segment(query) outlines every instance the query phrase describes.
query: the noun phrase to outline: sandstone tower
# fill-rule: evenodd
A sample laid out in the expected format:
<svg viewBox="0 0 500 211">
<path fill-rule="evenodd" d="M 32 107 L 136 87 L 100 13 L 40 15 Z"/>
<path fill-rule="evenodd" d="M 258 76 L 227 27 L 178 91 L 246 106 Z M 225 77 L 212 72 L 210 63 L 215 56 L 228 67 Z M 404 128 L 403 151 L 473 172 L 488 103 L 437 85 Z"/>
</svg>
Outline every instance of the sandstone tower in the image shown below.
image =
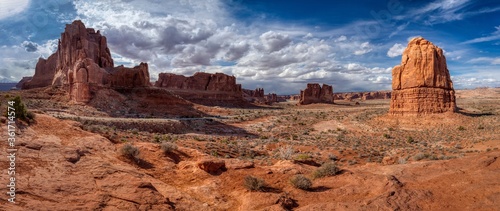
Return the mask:
<svg viewBox="0 0 500 211">
<path fill-rule="evenodd" d="M 403 53 L 401 64 L 394 67 L 392 73 L 392 93 L 389 114 L 396 115 L 420 115 L 450 112 L 456 112 L 455 94 L 449 72 L 447 68 L 446 59 L 443 53 L 443 50 L 423 38 L 419 37 L 411 40 Z"/>
<path fill-rule="evenodd" d="M 35 73 L 31 79 L 27 80 L 21 85 L 23 89 L 27 89 L 50 86 L 62 88 L 68 92 L 71 100 L 80 103 L 87 103 L 92 99 L 93 95 L 97 90 L 106 88 L 115 89 L 128 89 L 136 87 L 145 87 L 150 86 L 148 67 L 147 63 L 142 63 L 138 66 L 132 68 L 128 68 L 123 66 L 114 67 L 114 63 L 109 49 L 107 45 L 106 37 L 101 35 L 99 31 L 86 27 L 81 21 L 76 20 L 71 24 L 67 24 L 65 30 L 61 35 L 59 42 L 57 51 L 46 59 L 40 58 L 36 66 Z"/>
</svg>

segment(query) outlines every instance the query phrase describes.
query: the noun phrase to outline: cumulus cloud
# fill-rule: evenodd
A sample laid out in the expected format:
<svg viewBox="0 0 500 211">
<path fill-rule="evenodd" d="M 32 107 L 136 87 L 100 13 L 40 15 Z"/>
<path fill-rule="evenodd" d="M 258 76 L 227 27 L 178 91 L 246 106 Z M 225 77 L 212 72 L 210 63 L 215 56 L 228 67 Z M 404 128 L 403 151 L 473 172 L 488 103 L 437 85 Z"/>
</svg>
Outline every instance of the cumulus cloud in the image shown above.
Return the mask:
<svg viewBox="0 0 500 211">
<path fill-rule="evenodd" d="M 38 44 L 35 43 L 30 41 L 24 41 L 22 44 L 22 45 L 28 53 L 29 52 L 34 52 L 38 50 Z"/>
<path fill-rule="evenodd" d="M 243 24 L 232 18 L 225 6 L 219 1 L 191 1 L 177 0 L 165 2 L 153 0 L 147 0 L 148 4 L 138 4 L 142 1 L 132 0 L 125 4 L 111 4 L 98 1 L 81 1 L 74 4 L 78 15 L 88 26 L 101 30 L 107 37 L 112 52 L 126 64 L 132 64 L 145 61 L 150 63 L 152 78 L 160 72 L 170 72 L 188 75 L 198 71 L 219 72 L 235 75 L 245 87 L 260 86 L 277 92 L 290 94 L 298 91 L 308 82 L 339 83 L 343 90 L 356 89 L 375 89 L 380 87 L 379 81 L 371 81 L 366 77 L 388 76 L 387 68 L 371 68 L 361 65 L 355 69 L 350 68 L 342 60 L 372 52 L 374 48 L 372 44 L 365 40 L 340 34 L 330 40 L 331 33 L 315 32 L 315 37 L 310 32 L 315 30 L 305 27 L 292 28 L 277 24 Z M 350 85 L 351 80 L 357 80 L 361 78 L 374 86 Z M 291 88 L 284 85 L 298 84 Z M 219 64 L 231 64 L 226 67 Z M 354 78 L 351 74 L 358 75 Z"/>
<path fill-rule="evenodd" d="M 287 45 L 291 43 L 291 40 L 288 35 L 279 33 L 272 31 L 268 31 L 260 36 L 260 40 L 262 41 L 264 47 L 268 52 L 272 52 L 280 50 L 287 46 Z"/>
<path fill-rule="evenodd" d="M 76 12 L 74 19 L 81 19 L 87 26 L 101 31 L 107 38 L 115 63 L 130 66 L 136 65 L 140 62 L 149 62 L 151 79 L 155 80 L 159 72 L 170 72 L 178 74 L 190 75 L 197 71 L 210 72 L 222 72 L 237 77 L 238 83 L 242 83 L 245 88 L 263 87 L 268 92 L 274 92 L 282 94 L 296 94 L 310 82 L 332 84 L 336 91 L 350 91 L 387 89 L 391 87 L 383 79 L 390 78 L 390 67 L 375 67 L 367 61 L 361 62 L 359 55 L 365 55 L 378 50 L 368 40 L 354 36 L 345 30 L 322 31 L 318 29 L 305 26 L 292 28 L 285 24 L 242 23 L 234 19 L 224 4 L 217 0 L 207 1 L 197 1 L 175 0 L 170 1 L 150 0 L 115 0 L 105 1 L 90 0 L 73 2 Z M 32 75 L 38 57 L 47 57 L 57 49 L 58 36 L 53 39 L 42 43 L 29 40 L 23 41 L 11 46 L 5 46 L 0 49 L 0 55 L 6 55 L 12 52 L 23 55 L 15 59 L 4 56 L 0 64 L 0 75 L 11 75 L 19 80 L 23 76 Z"/>
<path fill-rule="evenodd" d="M 363 42 L 359 47 L 359 49 L 355 51 L 354 52 L 355 55 L 361 55 L 371 52 L 373 49 L 369 42 Z"/>
<path fill-rule="evenodd" d="M 0 0 L 0 5 L 2 5 L 0 8 L 0 20 L 3 19 L 10 17 L 24 11 L 26 9 L 27 9 L 30 3 L 30 1 L 28 0 Z"/>
<path fill-rule="evenodd" d="M 403 51 L 405 50 L 405 46 L 401 45 L 403 44 L 397 43 L 393 45 L 387 52 L 387 56 L 392 58 L 402 55 Z"/>
</svg>

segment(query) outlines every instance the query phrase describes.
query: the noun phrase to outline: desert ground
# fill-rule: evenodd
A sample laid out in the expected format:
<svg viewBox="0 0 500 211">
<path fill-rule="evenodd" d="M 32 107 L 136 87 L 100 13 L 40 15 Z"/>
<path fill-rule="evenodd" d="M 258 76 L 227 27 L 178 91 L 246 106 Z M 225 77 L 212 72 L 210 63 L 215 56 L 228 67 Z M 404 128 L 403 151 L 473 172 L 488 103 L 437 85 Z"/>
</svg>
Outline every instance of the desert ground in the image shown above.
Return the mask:
<svg viewBox="0 0 500 211">
<path fill-rule="evenodd" d="M 390 100 L 337 101 L 333 104 L 315 104 L 298 106 L 296 101 L 254 106 L 250 108 L 194 105 L 203 115 L 170 117 L 152 115 L 135 115 L 119 111 L 115 113 L 80 104 L 67 104 L 65 93 L 44 89 L 2 92 L 0 98 L 2 111 L 6 110 L 7 100 L 14 96 L 21 96 L 28 109 L 36 115 L 33 122 L 19 122 L 16 134 L 17 160 L 16 169 L 17 177 L 16 204 L 7 203 L 3 193 L 0 206 L 2 210 L 415 210 L 497 210 L 500 203 L 500 131 L 500 88 L 486 88 L 456 91 L 458 112 L 420 117 L 387 116 Z M 297 175 L 302 175 L 312 181 L 311 187 L 300 189 L 290 180 Z M 7 145 L 2 143 L 0 169 L 7 169 L 9 164 L 6 155 Z M 334 173 L 325 175 L 318 174 L 331 164 L 338 168 Z M 123 151 L 126 145 L 138 148 L 138 152 L 132 156 Z M 244 183 L 247 175 L 257 179 L 259 185 Z M 2 171 L 0 181 L 8 181 L 7 173 Z M 1 127 L 6 128 L 7 120 L 3 118 Z M 7 140 L 7 133 L 1 133 L 2 140 Z"/>
</svg>

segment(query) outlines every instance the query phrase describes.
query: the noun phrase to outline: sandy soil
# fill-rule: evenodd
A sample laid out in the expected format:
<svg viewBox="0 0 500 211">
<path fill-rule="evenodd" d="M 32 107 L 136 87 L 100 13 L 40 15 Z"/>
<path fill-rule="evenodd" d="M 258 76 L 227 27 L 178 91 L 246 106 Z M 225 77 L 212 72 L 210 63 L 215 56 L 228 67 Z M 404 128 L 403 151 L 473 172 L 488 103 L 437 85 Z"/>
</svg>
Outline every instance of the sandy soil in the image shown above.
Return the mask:
<svg viewBox="0 0 500 211">
<path fill-rule="evenodd" d="M 10 92 L 0 95 L 3 107 L 12 95 L 22 94 L 29 109 L 36 112 L 36 123 L 23 126 L 17 133 L 18 156 L 16 166 L 17 193 L 15 205 L 7 202 L 7 194 L 2 196 L 0 206 L 2 210 L 266 210 L 284 210 L 281 198 L 294 202 L 286 209 L 301 210 L 496 210 L 500 201 L 500 149 L 500 105 L 500 89 L 457 90 L 458 113 L 423 117 L 403 117 L 387 116 L 389 100 L 359 101 L 360 105 L 341 101 L 331 105 L 326 104 L 295 106 L 295 101 L 250 109 L 198 106 L 192 107 L 214 118 L 200 119 L 162 119 L 158 117 L 130 118 L 123 121 L 101 113 L 107 118 L 99 118 L 100 111 L 87 106 L 62 104 L 60 95 L 34 97 L 34 93 Z M 338 175 L 314 179 L 313 175 L 323 163 L 335 162 L 340 171 Z M 268 185 L 260 191 L 249 191 L 244 184 L 244 178 L 249 175 L 261 178 Z M 299 173 L 312 180 L 312 187 L 307 190 L 295 189 L 289 180 Z M 199 162 L 206 161 L 224 161 L 226 167 L 210 173 L 199 168 Z M 140 153 L 136 158 L 131 159 L 122 154 L 122 149 L 127 143 L 137 147 Z M 7 169 L 6 145 L 2 143 L 0 169 Z M 163 132 L 147 130 L 155 125 L 161 128 L 167 122 L 176 122 L 175 126 L 164 126 L 173 129 Z M 169 143 L 179 147 L 166 152 L 161 150 L 161 143 Z M 0 181 L 8 182 L 8 174 L 1 173 Z M 124 121 L 141 123 L 123 125 Z M 1 137 L 5 141 L 8 135 L 2 132 Z M 2 128 L 6 128 L 6 122 L 2 122 Z"/>
</svg>

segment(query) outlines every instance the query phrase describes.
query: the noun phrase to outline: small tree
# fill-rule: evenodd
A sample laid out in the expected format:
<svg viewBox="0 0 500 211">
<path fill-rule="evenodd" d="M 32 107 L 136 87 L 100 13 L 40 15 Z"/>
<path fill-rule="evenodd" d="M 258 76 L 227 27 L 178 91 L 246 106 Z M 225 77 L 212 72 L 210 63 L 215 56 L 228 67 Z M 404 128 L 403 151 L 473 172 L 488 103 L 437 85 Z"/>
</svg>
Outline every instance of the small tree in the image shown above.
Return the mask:
<svg viewBox="0 0 500 211">
<path fill-rule="evenodd" d="M 25 105 L 22 101 L 20 96 L 16 96 L 16 97 L 10 99 L 8 104 L 10 105 L 8 106 L 14 108 L 15 115 L 16 119 L 19 119 L 28 122 L 30 122 L 30 120 L 34 120 L 35 116 L 35 114 L 31 112 L 28 112 Z M 6 117 L 8 117 L 7 112 L 5 114 Z"/>
</svg>

